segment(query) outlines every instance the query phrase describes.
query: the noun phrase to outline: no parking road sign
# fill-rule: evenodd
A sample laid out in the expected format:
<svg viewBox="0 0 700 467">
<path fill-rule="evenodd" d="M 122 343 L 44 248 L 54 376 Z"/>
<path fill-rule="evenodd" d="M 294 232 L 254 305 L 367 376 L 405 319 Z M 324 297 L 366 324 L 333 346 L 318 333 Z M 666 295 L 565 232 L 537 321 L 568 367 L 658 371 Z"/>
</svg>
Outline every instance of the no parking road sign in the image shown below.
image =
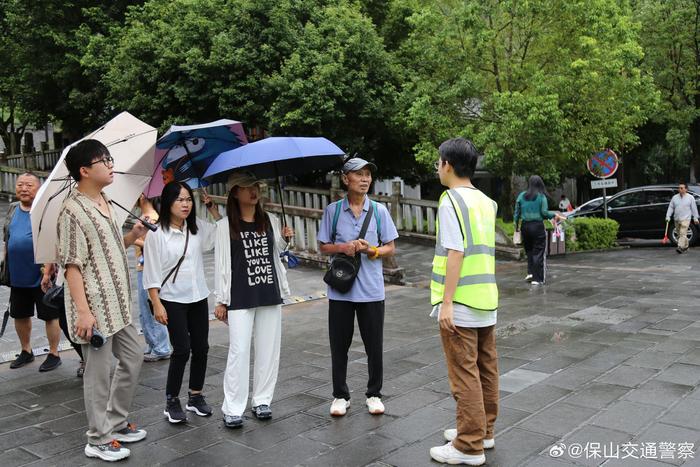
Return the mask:
<svg viewBox="0 0 700 467">
<path fill-rule="evenodd" d="M 618 158 L 615 152 L 610 149 L 605 149 L 590 158 L 587 163 L 588 171 L 594 176 L 598 178 L 607 178 L 615 174 L 618 167 Z"/>
</svg>

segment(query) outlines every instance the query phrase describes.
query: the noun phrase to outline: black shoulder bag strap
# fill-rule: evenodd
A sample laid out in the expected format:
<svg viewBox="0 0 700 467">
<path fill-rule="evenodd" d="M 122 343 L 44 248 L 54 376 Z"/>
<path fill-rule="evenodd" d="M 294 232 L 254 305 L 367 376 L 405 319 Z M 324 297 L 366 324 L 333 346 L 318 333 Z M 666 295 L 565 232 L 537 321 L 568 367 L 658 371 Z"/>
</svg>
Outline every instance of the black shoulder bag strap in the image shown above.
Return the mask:
<svg viewBox="0 0 700 467">
<path fill-rule="evenodd" d="M 189 238 L 189 233 L 190 235 L 189 229 L 185 223 L 186 233 L 186 240 L 184 250 L 182 255 L 175 266 L 168 274 L 163 281 L 161 285 L 161 289 L 163 287 L 170 277 L 174 274 L 172 282 L 174 283 L 177 277 L 178 272 L 181 265 L 185 258 L 188 246 Z"/>
<path fill-rule="evenodd" d="M 369 205 L 368 211 L 367 213 L 360 232 L 358 239 L 364 239 L 370 222 L 373 216 L 374 211 L 373 206 L 373 204 L 370 200 Z"/>
</svg>

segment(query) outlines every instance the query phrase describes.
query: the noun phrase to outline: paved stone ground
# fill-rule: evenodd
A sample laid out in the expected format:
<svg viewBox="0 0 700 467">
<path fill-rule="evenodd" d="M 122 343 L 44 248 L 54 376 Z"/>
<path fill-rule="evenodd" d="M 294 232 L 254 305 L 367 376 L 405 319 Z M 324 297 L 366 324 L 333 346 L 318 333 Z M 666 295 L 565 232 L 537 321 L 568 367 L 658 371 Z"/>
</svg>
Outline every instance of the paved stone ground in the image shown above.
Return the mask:
<svg viewBox="0 0 700 467">
<path fill-rule="evenodd" d="M 501 261 L 497 267 L 501 299 L 498 333 L 501 381 L 501 409 L 496 428 L 496 449 L 487 453 L 488 466 L 637 465 L 682 465 L 678 443 L 693 443 L 692 454 L 697 458 L 700 430 L 700 311 L 695 303 L 700 294 L 697 289 L 700 249 L 679 257 L 669 248 L 650 248 L 568 256 L 550 261 L 548 286 L 533 288 L 524 282 L 525 264 Z M 330 358 L 326 324 L 327 304 L 325 298 L 284 306 L 281 370 L 273 404 L 274 420 L 264 423 L 248 417 L 242 430 L 226 430 L 221 423 L 222 380 L 227 350 L 226 325 L 211 322 L 210 355 L 205 391 L 216 413 L 210 418 L 191 417 L 186 425 L 170 426 L 162 415 L 167 362 L 144 364 L 131 418 L 149 431 L 148 439 L 133 446 L 133 455 L 124 465 L 257 465 L 420 466 L 437 465 L 429 459 L 428 448 L 441 443 L 441 430 L 454 424 L 454 402 L 451 398 L 436 324 L 427 317 L 428 289 L 392 286 L 387 289 L 383 394 L 388 413 L 372 417 L 365 410 L 366 360 L 358 334 L 350 351 L 349 384 L 354 394 L 348 416 L 336 420 L 328 416 L 330 397 Z M 74 376 L 78 363 L 73 352 L 63 352 L 64 366 L 45 375 L 37 372 L 39 361 L 17 371 L 0 364 L 0 448 L 2 465 L 84 465 L 92 462 L 83 455 L 85 424 L 81 381 Z M 423 283 L 419 272 L 431 254 L 429 249 L 404 245 L 399 254 L 417 284 Z M 302 270 L 298 284 L 318 288 L 320 271 Z M 641 443 L 648 443 L 645 460 L 621 457 L 632 454 L 639 458 Z M 565 452 L 558 459 L 548 455 L 554 445 Z M 660 451 L 662 441 L 675 443 L 673 450 Z M 618 459 L 595 457 L 610 454 L 619 447 Z M 689 459 L 684 465 L 697 465 L 698 459 Z M 589 451 L 575 454 L 579 445 Z"/>
</svg>

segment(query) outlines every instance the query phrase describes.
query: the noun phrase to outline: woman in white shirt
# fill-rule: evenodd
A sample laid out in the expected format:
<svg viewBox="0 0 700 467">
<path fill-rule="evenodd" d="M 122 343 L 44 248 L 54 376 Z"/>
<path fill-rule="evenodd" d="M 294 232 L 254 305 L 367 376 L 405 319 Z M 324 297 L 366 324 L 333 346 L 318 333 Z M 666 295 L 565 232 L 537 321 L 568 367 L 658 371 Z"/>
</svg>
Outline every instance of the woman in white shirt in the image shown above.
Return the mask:
<svg viewBox="0 0 700 467">
<path fill-rule="evenodd" d="M 207 298 L 210 292 L 206 284 L 203 263 L 203 252 L 213 249 L 215 237 L 215 225 L 196 218 L 192 189 L 185 184 L 180 182 L 171 182 L 164 187 L 161 197 L 160 228 L 146 236 L 144 251 L 143 287 L 148 291 L 155 319 L 167 326 L 171 344 L 173 348 L 167 377 L 165 414 L 171 423 L 179 423 L 187 420 L 180 404 L 179 397 L 185 367 L 191 352 L 192 358 L 190 367 L 189 394 L 186 409 L 200 416 L 208 416 L 213 413 L 202 394 L 207 362 L 209 325 Z"/>
<path fill-rule="evenodd" d="M 277 217 L 263 210 L 260 193 L 260 183 L 252 174 L 245 172 L 236 172 L 229 177 L 228 185 L 230 189 L 227 202 L 227 217 L 217 221 L 216 244 L 215 281 L 216 317 L 229 324 L 229 350 L 224 380 L 224 400 L 222 408 L 225 426 L 229 428 L 241 428 L 248 397 L 250 346 L 254 333 L 255 349 L 253 392 L 251 403 L 253 415 L 259 419 L 269 419 L 272 415 L 270 406 L 278 374 L 281 336 L 281 301 L 289 292 L 285 269 L 280 259 L 280 253 L 286 246 Z M 293 235 L 293 230 L 285 226 L 284 236 L 289 237 Z"/>
</svg>

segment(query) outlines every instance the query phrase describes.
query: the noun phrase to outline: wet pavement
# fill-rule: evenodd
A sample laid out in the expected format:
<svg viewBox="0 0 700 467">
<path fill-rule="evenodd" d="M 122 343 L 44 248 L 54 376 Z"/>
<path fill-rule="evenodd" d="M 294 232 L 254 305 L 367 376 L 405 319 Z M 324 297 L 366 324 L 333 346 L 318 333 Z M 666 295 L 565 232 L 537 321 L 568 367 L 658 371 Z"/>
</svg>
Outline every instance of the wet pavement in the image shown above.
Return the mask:
<svg viewBox="0 0 700 467">
<path fill-rule="evenodd" d="M 485 455 L 489 466 L 640 465 L 697 465 L 700 436 L 700 311 L 697 305 L 700 249 L 679 256 L 670 248 L 643 248 L 568 255 L 549 260 L 547 286 L 534 287 L 524 282 L 524 262 L 498 262 L 497 273 L 501 295 L 498 330 L 501 406 L 496 428 L 496 448 Z M 224 324 L 211 322 L 209 367 L 204 391 L 216 413 L 208 419 L 190 416 L 187 424 L 172 427 L 162 416 L 168 362 L 144 363 L 130 420 L 148 429 L 147 439 L 133 445 L 132 455 L 123 465 L 256 465 L 421 466 L 438 465 L 429 459 L 428 448 L 442 443 L 442 429 L 453 426 L 455 404 L 450 394 L 437 324 L 428 318 L 429 294 L 426 284 L 431 248 L 399 244 L 399 264 L 406 268 L 414 287 L 387 287 L 383 387 L 386 415 L 370 416 L 363 403 L 368 368 L 357 332 L 349 356 L 348 382 L 352 392 L 352 404 L 346 417 L 332 419 L 328 414 L 331 397 L 326 298 L 317 298 L 283 307 L 282 356 L 271 421 L 261 422 L 248 415 L 243 428 L 234 432 L 223 427 L 221 419 L 222 383 L 229 338 Z M 8 363 L 0 365 L 0 449 L 2 465 L 82 465 L 96 463 L 83 455 L 86 421 L 82 399 L 82 381 L 74 375 L 79 362 L 72 351 L 62 352 L 64 364 L 52 373 L 38 373 L 41 358 L 24 368 L 10 371 Z M 303 268 L 292 272 L 296 295 L 322 291 L 320 270 Z"/>
</svg>

